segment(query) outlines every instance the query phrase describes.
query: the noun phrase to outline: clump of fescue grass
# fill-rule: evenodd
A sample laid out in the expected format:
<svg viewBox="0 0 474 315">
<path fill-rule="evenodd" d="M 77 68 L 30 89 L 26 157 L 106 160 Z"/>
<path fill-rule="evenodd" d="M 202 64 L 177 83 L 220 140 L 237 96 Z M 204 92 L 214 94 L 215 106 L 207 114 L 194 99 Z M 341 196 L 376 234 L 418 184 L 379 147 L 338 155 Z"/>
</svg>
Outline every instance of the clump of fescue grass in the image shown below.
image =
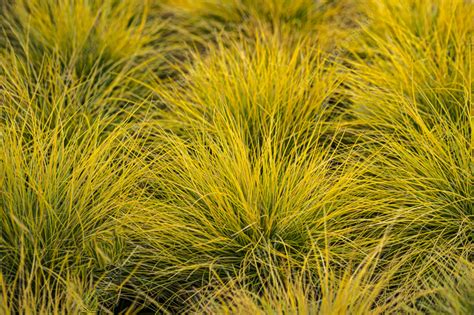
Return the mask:
<svg viewBox="0 0 474 315">
<path fill-rule="evenodd" d="M 4 16 L 4 31 L 16 49 L 16 53 L 29 59 L 32 64 L 40 65 L 44 55 L 58 55 L 64 68 L 73 68 L 77 76 L 88 76 L 96 66 L 103 72 L 115 65 L 136 62 L 140 57 L 156 53 L 156 49 L 150 44 L 157 44 L 163 32 L 163 23 L 147 24 L 149 6 L 147 2 L 131 0 L 121 1 L 71 1 L 67 0 L 53 1 L 26 1 L 20 0 L 14 2 L 5 9 Z"/>
<path fill-rule="evenodd" d="M 173 2 L 174 9 L 196 26 L 195 31 L 198 31 L 198 36 L 211 40 L 215 40 L 215 32 L 223 32 L 230 36 L 242 33 L 248 35 L 250 40 L 263 27 L 276 34 L 289 34 L 286 39 L 289 43 L 293 41 L 297 42 L 303 38 L 310 38 L 312 46 L 317 45 L 326 50 L 336 50 L 347 39 L 349 32 L 356 25 L 350 21 L 357 8 L 353 2 L 344 0 L 340 1 L 284 0 L 200 0 L 194 1 L 182 0 Z"/>
<path fill-rule="evenodd" d="M 216 46 L 206 56 L 195 56 L 193 64 L 183 68 L 182 80 L 168 85 L 164 90 L 161 84 L 155 87 L 156 93 L 168 107 L 162 114 L 161 125 L 179 134 L 214 134 L 219 133 L 224 137 L 237 135 L 244 140 L 248 147 L 257 152 L 266 137 L 285 145 L 302 143 L 312 138 L 311 134 L 318 128 L 326 129 L 331 128 L 323 123 L 338 110 L 336 94 L 343 77 L 327 55 L 317 47 L 310 46 L 308 39 L 302 39 L 297 43 L 289 43 L 286 35 L 269 33 L 266 28 L 262 28 L 249 41 L 223 36 Z"/>
<path fill-rule="evenodd" d="M 339 85 L 340 77 L 320 52 L 301 43 L 296 49 L 287 46 L 279 37 L 264 34 L 250 43 L 230 42 L 204 57 L 196 57 L 194 63 L 183 76 L 184 80 L 157 92 L 168 106 L 157 126 L 153 139 L 155 160 L 151 161 L 149 189 L 156 203 L 129 220 L 130 235 L 128 239 L 139 248 L 129 262 L 141 266 L 132 281 L 137 287 L 146 288 L 149 295 L 157 294 L 173 305 L 217 276 L 224 282 L 238 278 L 257 294 L 277 269 L 281 272 L 289 264 L 296 273 L 312 249 L 328 247 L 334 265 L 344 266 L 349 260 L 360 262 L 382 237 L 370 231 L 372 211 L 382 201 L 361 197 L 357 191 L 370 184 L 361 179 L 367 167 L 356 162 L 358 157 L 347 148 L 339 148 L 341 136 L 332 124 L 339 105 L 331 101 Z"/>
<path fill-rule="evenodd" d="M 130 240 L 141 247 L 130 260 L 141 265 L 139 280 L 149 283 L 151 292 L 160 288 L 174 292 L 201 287 L 215 272 L 220 278 L 231 279 L 237 276 L 258 289 L 269 271 L 270 266 L 292 264 L 296 270 L 298 265 L 313 246 L 323 248 L 329 238 L 331 256 L 342 265 L 349 258 L 356 260 L 376 242 L 357 220 L 367 214 L 372 201 L 360 199 L 355 191 L 365 184 L 354 179 L 362 171 L 346 162 L 336 166 L 331 164 L 333 156 L 321 147 L 304 148 L 298 147 L 289 152 L 280 153 L 278 145 L 268 139 L 258 155 L 248 149 L 243 141 L 236 134 L 233 141 L 203 137 L 198 143 L 188 143 L 175 136 L 161 136 L 160 140 L 160 155 L 154 167 L 155 179 L 151 178 L 150 186 L 156 200 L 153 206 L 138 213 L 130 221 Z"/>
<path fill-rule="evenodd" d="M 404 97 L 427 122 L 433 114 L 451 119 L 454 125 L 460 120 L 469 123 L 469 119 L 472 93 L 472 47 L 474 32 L 474 5 L 471 1 L 453 0 L 422 1 L 416 0 L 395 1 L 368 1 L 366 11 L 369 21 L 360 35 L 350 42 L 349 48 L 355 60 L 350 63 L 354 74 L 349 91 L 355 104 L 354 109 L 360 117 L 377 116 L 389 125 L 399 122 L 406 113 L 407 109 L 400 106 L 398 100 Z"/>
<path fill-rule="evenodd" d="M 141 189 L 137 186 L 146 168 L 141 161 L 144 156 L 136 156 L 134 152 L 139 150 L 132 129 L 112 116 L 92 118 L 79 110 L 81 95 L 72 87 L 64 87 L 58 73 L 47 63 L 45 73 L 41 73 L 39 78 L 16 77 L 14 72 L 3 72 L 9 79 L 2 89 L 0 148 L 0 192 L 1 233 L 0 246 L 1 291 L 3 311 L 24 313 L 37 312 L 42 313 L 87 312 L 97 311 L 102 307 L 110 307 L 120 298 L 119 291 L 126 278 L 121 275 L 121 265 L 128 254 L 116 222 L 122 220 L 126 212 L 138 207 Z M 4 63 L 3 70 L 12 69 L 23 64 L 8 67 Z"/>
<path fill-rule="evenodd" d="M 400 285 L 416 285 L 430 274 L 442 272 L 443 264 L 436 266 L 432 264 L 432 257 L 441 251 L 444 256 L 454 260 L 472 256 L 473 205 L 474 200 L 473 181 L 474 176 L 472 130 L 472 43 L 474 27 L 474 7 L 472 3 L 460 1 L 407 1 L 395 3 L 388 1 L 370 2 L 366 12 L 375 12 L 365 30 L 360 36 L 361 44 L 354 60 L 349 62 L 348 92 L 352 103 L 348 112 L 355 119 L 346 125 L 349 133 L 360 135 L 366 152 L 363 162 L 373 161 L 371 169 L 372 186 L 367 193 L 383 198 L 392 197 L 393 201 L 377 209 L 381 226 L 389 226 L 394 233 L 386 248 L 386 258 L 416 247 L 418 251 L 401 271 Z"/>
<path fill-rule="evenodd" d="M 35 94 L 37 89 L 43 92 L 39 97 L 63 97 L 62 92 L 74 90 L 75 100 L 69 100 L 66 106 L 70 112 L 82 112 L 91 118 L 104 115 L 115 115 L 119 112 L 128 112 L 119 119 L 131 118 L 130 111 L 137 108 L 138 103 L 143 107 L 140 112 L 136 112 L 137 118 L 141 119 L 147 111 L 144 100 L 153 101 L 152 93 L 144 86 L 156 78 L 173 76 L 175 72 L 171 66 L 172 59 L 185 56 L 186 44 L 190 40 L 178 25 L 173 24 L 166 18 L 164 10 L 154 2 L 130 0 L 122 1 L 72 1 L 68 0 L 52 1 L 23 1 L 19 0 L 6 5 L 2 13 L 1 64 L 5 84 L 10 93 L 14 90 L 18 95 L 10 95 L 17 101 L 26 94 L 31 95 Z M 45 108 L 47 114 L 49 109 Z"/>
<path fill-rule="evenodd" d="M 106 293 L 114 291 L 114 286 L 120 286 L 124 278 L 120 276 L 120 267 L 126 253 L 115 221 L 120 221 L 124 212 L 135 209 L 139 191 L 136 186 L 142 175 L 142 165 L 127 153 L 134 146 L 121 127 L 103 137 L 104 127 L 98 122 L 81 129 L 74 129 L 60 123 L 54 128 L 46 128 L 33 118 L 13 120 L 10 116 L 2 126 L 1 151 L 1 202 L 2 232 L 0 242 L 2 281 L 2 291 L 6 305 L 10 306 L 13 312 L 73 312 L 97 310 L 99 305 L 113 304 L 117 297 Z"/>
</svg>

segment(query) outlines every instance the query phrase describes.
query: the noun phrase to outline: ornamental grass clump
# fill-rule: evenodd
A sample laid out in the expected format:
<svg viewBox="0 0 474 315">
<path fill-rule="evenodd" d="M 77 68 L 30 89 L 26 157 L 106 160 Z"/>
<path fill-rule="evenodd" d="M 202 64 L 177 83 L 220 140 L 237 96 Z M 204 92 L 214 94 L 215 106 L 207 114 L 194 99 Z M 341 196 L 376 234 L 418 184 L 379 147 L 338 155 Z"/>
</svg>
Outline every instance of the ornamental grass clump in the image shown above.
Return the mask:
<svg viewBox="0 0 474 315">
<path fill-rule="evenodd" d="M 122 221 L 126 212 L 136 208 L 137 201 L 141 198 L 137 184 L 143 175 L 141 160 L 130 153 L 134 146 L 132 137 L 127 134 L 126 129 L 117 127 L 113 132 L 106 132 L 100 122 L 90 123 L 83 121 L 85 128 L 75 128 L 60 120 L 55 128 L 45 127 L 35 117 L 21 118 L 25 113 L 9 113 L 6 121 L 2 123 L 1 152 L 1 212 L 0 265 L 2 277 L 2 304 L 12 312 L 28 313 L 32 312 L 51 313 L 96 311 L 114 304 L 119 297 L 120 287 L 126 280 L 121 270 L 124 259 L 128 254 L 116 221 Z"/>
<path fill-rule="evenodd" d="M 416 248 L 417 252 L 403 269 L 404 282 L 409 286 L 426 284 L 425 277 L 446 273 L 446 264 L 461 260 L 472 260 L 473 204 L 474 200 L 473 181 L 474 175 L 472 131 L 472 43 L 474 27 L 474 7 L 472 3 L 460 1 L 404 1 L 400 5 L 387 1 L 373 2 L 367 9 L 381 14 L 371 15 L 370 23 L 359 36 L 360 46 L 355 46 L 353 58 L 348 64 L 347 92 L 351 103 L 347 113 L 351 118 L 350 123 L 345 123 L 346 133 L 359 136 L 364 164 L 368 160 L 374 162 L 369 173 L 372 186 L 367 193 L 381 198 L 390 197 L 394 200 L 378 209 L 381 228 L 389 227 L 395 233 L 385 248 L 387 257 Z M 432 258 L 440 254 L 444 263 L 433 265 Z M 455 266 L 450 275 L 455 278 L 459 272 Z"/>
</svg>

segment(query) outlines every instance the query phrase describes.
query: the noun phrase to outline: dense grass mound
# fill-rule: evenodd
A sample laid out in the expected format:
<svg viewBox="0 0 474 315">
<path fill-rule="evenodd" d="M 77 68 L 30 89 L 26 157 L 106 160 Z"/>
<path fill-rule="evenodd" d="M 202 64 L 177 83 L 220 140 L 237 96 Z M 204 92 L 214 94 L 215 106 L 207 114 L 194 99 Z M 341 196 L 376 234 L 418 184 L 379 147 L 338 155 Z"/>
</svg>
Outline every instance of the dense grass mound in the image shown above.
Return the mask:
<svg viewBox="0 0 474 315">
<path fill-rule="evenodd" d="M 0 312 L 7 314 L 122 313 L 269 314 L 383 314 L 387 313 L 470 314 L 474 313 L 474 193 L 473 76 L 474 2 L 461 0 L 356 1 L 218 0 L 177 1 L 14 0 L 1 2 L 0 73 Z"/>
</svg>

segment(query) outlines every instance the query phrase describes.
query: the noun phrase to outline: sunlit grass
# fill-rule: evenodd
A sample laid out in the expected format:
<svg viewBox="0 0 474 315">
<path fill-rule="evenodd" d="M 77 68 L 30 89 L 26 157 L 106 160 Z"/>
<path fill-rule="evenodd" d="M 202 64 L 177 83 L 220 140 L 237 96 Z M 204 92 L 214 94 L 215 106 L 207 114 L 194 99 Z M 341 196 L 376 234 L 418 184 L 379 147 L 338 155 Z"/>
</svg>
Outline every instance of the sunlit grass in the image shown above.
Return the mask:
<svg viewBox="0 0 474 315">
<path fill-rule="evenodd" d="M 116 226 L 125 212 L 135 209 L 140 193 L 137 184 L 143 173 L 143 165 L 128 152 L 133 148 L 133 141 L 121 127 L 103 136 L 105 126 L 99 122 L 91 124 L 84 128 L 73 128 L 59 122 L 55 128 L 46 128 L 33 118 L 26 120 L 16 117 L 9 117 L 6 125 L 2 127 L 1 183 L 2 199 L 1 205 L 2 235 L 0 247 L 4 302 L 11 307 L 11 311 L 30 312 L 37 310 L 47 313 L 92 310 L 100 305 L 114 304 L 115 295 L 108 295 L 107 291 L 113 292 L 124 281 L 120 270 L 124 256 L 128 255 Z"/>
<path fill-rule="evenodd" d="M 348 1 L 224 0 L 174 1 L 19 0 L 2 2 L 0 49 L 0 313 L 41 314 L 139 312 L 215 314 L 469 314 L 473 312 L 473 232 L 474 228 L 473 79 L 474 3 L 461 0 Z"/>
</svg>

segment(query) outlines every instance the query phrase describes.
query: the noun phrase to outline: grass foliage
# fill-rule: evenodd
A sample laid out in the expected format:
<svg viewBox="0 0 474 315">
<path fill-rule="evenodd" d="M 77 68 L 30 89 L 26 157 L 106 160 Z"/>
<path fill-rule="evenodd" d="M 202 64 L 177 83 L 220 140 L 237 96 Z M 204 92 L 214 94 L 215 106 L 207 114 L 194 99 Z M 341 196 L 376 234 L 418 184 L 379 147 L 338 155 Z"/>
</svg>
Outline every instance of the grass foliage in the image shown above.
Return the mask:
<svg viewBox="0 0 474 315">
<path fill-rule="evenodd" d="M 121 0 L 14 0 L 1 2 L 0 73 L 0 312 L 6 314 L 136 313 L 141 312 L 207 314 L 472 314 L 474 310 L 474 239 L 473 78 L 474 2 L 462 0 L 318 0 L 196 0 Z"/>
</svg>

